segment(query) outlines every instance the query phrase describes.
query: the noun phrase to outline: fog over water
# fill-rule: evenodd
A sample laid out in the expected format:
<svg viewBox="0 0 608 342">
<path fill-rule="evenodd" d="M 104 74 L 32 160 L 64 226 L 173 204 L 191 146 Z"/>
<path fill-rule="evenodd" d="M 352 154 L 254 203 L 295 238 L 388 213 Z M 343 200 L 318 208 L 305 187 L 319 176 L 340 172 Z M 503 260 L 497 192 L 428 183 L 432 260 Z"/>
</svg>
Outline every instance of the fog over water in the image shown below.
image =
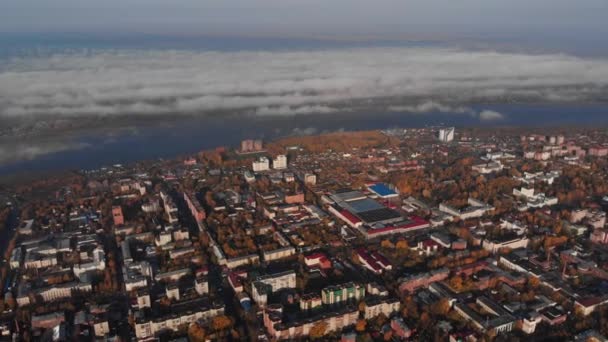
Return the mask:
<svg viewBox="0 0 608 342">
<path fill-rule="evenodd" d="M 0 35 L 0 41 L 5 48 L 0 49 L 0 175 L 30 170 L 52 170 L 90 168 L 142 159 L 174 156 L 220 145 L 236 146 L 242 138 L 271 138 L 295 134 L 311 134 L 339 130 L 380 129 L 394 127 L 418 127 L 441 124 L 463 126 L 542 125 L 582 123 L 604 124 L 608 119 L 608 57 L 546 50 L 492 46 L 469 46 L 436 41 L 344 40 L 340 41 L 275 38 L 225 38 L 213 37 L 178 39 L 139 36 L 116 38 L 50 35 L 48 40 L 32 35 Z"/>
</svg>

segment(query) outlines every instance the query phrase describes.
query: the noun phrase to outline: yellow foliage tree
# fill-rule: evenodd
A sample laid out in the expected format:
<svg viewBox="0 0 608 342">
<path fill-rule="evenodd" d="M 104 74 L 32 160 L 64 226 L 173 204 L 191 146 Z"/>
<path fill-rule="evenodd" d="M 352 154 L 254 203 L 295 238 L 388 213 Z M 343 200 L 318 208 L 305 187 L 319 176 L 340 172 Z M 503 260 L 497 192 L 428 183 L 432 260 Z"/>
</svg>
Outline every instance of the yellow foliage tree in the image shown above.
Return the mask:
<svg viewBox="0 0 608 342">
<path fill-rule="evenodd" d="M 309 333 L 310 338 L 314 339 L 318 339 L 323 337 L 324 336 L 327 329 L 328 325 L 326 322 L 322 321 L 312 326 Z"/>
<path fill-rule="evenodd" d="M 212 328 L 216 331 L 220 331 L 224 330 L 228 328 L 232 325 L 232 321 L 230 317 L 224 315 L 220 315 L 213 318 L 211 324 L 212 322 Z"/>
<path fill-rule="evenodd" d="M 204 329 L 199 325 L 196 323 L 191 323 L 189 327 L 188 332 L 188 336 L 190 341 L 199 342 L 201 342 L 205 340 L 206 333 Z"/>
<path fill-rule="evenodd" d="M 366 329 L 367 321 L 363 319 L 359 319 L 356 325 L 356 331 L 360 333 L 365 331 Z"/>
</svg>

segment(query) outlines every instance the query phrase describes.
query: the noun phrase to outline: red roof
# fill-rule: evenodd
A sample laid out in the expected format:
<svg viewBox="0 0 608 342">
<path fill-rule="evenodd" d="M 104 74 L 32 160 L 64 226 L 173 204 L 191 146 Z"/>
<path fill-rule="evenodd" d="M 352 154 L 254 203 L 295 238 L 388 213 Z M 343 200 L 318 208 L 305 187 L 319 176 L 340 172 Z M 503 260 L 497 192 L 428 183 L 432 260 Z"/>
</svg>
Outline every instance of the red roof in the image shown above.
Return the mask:
<svg viewBox="0 0 608 342">
<path fill-rule="evenodd" d="M 203 266 L 196 270 L 196 275 L 207 275 L 209 271 L 208 268 L 208 266 Z"/>
<path fill-rule="evenodd" d="M 346 210 L 342 210 L 341 212 L 340 210 L 340 214 L 350 222 L 353 224 L 356 224 L 361 222 L 361 220 L 353 214 L 350 212 Z"/>
<path fill-rule="evenodd" d="M 375 259 L 385 268 L 389 266 L 391 266 L 391 264 L 384 256 L 379 253 L 375 251 L 375 252 L 372 253 L 372 257 Z"/>
<path fill-rule="evenodd" d="M 318 252 L 319 253 L 310 254 L 312 255 L 305 256 L 305 259 L 310 260 L 325 258 L 326 257 L 324 253 Z"/>
<path fill-rule="evenodd" d="M 576 302 L 585 307 L 590 307 L 601 303 L 607 300 L 606 298 L 600 297 L 591 297 L 589 298 L 577 299 Z"/>
<path fill-rule="evenodd" d="M 234 273 L 230 273 L 229 276 L 228 275 L 231 284 L 234 288 L 241 287 L 242 285 L 242 283 L 240 279 L 241 277 L 238 275 Z"/>
<path fill-rule="evenodd" d="M 357 252 L 360 258 L 367 263 L 369 267 L 370 267 L 376 271 L 380 271 L 383 269 L 382 268 L 372 256 L 365 250 L 361 248 L 357 250 Z"/>
<path fill-rule="evenodd" d="M 429 239 L 424 241 L 423 242 L 423 246 L 426 247 L 435 247 L 440 245 L 435 241 L 431 239 Z"/>
</svg>

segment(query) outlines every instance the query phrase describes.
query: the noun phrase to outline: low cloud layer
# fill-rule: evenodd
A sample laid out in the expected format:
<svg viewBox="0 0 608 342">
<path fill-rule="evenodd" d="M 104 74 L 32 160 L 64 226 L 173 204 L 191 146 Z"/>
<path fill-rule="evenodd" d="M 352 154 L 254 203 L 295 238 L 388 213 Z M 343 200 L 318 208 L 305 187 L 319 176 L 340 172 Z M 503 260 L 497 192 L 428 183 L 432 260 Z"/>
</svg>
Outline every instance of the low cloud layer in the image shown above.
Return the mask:
<svg viewBox="0 0 608 342">
<path fill-rule="evenodd" d="M 433 101 L 425 101 L 415 105 L 394 105 L 388 106 L 387 110 L 393 112 L 427 113 L 434 112 L 445 113 L 472 114 L 474 114 L 474 112 L 471 108 L 462 106 L 453 106 L 447 105 Z"/>
<path fill-rule="evenodd" d="M 86 143 L 79 142 L 61 141 L 51 140 L 53 141 L 44 141 L 16 143 L 8 142 L 0 142 L 0 163 L 6 163 L 24 160 L 32 160 L 44 155 L 61 152 L 82 149 L 90 146 Z"/>
<path fill-rule="evenodd" d="M 501 113 L 495 111 L 489 110 L 484 110 L 479 113 L 479 117 L 481 121 L 495 121 L 504 119 L 504 115 Z"/>
<path fill-rule="evenodd" d="M 16 59 L 0 62 L 0 117 L 15 118 L 33 116 L 55 116 L 193 114 L 240 112 L 258 115 L 290 115 L 355 110 L 363 106 L 374 106 L 393 111 L 469 113 L 469 103 L 488 101 L 500 102 L 527 101 L 578 101 L 605 100 L 608 87 L 608 60 L 593 60 L 561 55 L 531 55 L 438 48 L 359 48 L 330 50 L 257 52 L 133 51 L 107 51 L 82 54 L 65 54 L 48 57 Z M 480 120 L 498 120 L 502 114 L 485 112 L 480 114 Z"/>
</svg>

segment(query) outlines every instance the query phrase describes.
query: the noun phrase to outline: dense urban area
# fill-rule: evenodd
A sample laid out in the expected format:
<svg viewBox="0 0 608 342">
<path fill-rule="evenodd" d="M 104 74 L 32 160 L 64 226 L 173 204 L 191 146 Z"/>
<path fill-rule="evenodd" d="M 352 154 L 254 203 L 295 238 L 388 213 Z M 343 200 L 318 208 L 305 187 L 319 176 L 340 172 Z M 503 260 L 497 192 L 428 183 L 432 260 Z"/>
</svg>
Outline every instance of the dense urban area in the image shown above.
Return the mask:
<svg viewBox="0 0 608 342">
<path fill-rule="evenodd" d="M 0 324 L 1 338 L 17 341 L 89 340 L 140 341 L 270 341 L 289 340 L 378 341 L 608 341 L 608 230 L 605 223 L 608 206 L 608 131 L 594 128 L 543 129 L 432 128 L 332 133 L 319 136 L 287 137 L 276 141 L 246 140 L 237 147 L 223 147 L 172 160 L 156 160 L 73 172 L 5 185 L 0 190 L 1 313 Z"/>
</svg>

